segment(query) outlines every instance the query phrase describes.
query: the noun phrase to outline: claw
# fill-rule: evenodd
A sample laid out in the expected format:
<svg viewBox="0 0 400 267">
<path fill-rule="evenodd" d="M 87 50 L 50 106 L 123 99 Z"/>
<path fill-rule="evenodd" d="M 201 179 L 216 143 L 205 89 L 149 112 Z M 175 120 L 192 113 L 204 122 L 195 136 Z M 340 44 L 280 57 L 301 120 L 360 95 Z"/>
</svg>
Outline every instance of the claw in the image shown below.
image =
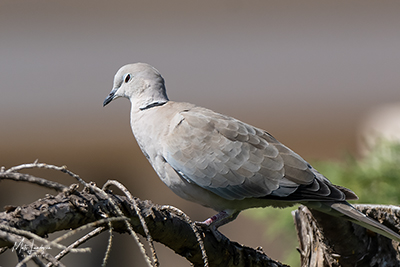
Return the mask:
<svg viewBox="0 0 400 267">
<path fill-rule="evenodd" d="M 223 238 L 226 238 L 223 234 L 218 231 L 216 226 L 212 224 L 208 224 L 206 221 L 210 220 L 212 218 L 210 218 L 205 221 L 202 222 L 196 221 L 195 224 L 196 225 L 206 230 L 211 231 L 211 232 L 214 236 L 219 243 Z"/>
<path fill-rule="evenodd" d="M 219 229 L 217 228 L 233 220 L 238 216 L 239 212 L 240 211 L 230 210 L 224 210 L 202 222 L 195 222 L 196 225 L 206 229 L 212 232 L 212 233 L 219 243 L 222 239 L 228 239 L 216 229 Z"/>
</svg>

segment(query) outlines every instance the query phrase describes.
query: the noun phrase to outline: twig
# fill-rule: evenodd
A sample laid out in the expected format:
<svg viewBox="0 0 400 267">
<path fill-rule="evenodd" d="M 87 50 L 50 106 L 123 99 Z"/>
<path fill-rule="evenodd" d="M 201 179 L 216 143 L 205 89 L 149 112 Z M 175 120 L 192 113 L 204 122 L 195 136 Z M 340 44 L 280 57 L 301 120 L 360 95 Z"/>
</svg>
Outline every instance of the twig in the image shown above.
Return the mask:
<svg viewBox="0 0 400 267">
<path fill-rule="evenodd" d="M 103 261 L 101 266 L 104 267 L 106 266 L 106 264 L 111 252 L 112 243 L 113 239 L 113 229 L 111 223 L 109 223 L 109 237 L 107 245 L 107 247 Z"/>
<path fill-rule="evenodd" d="M 40 178 L 28 174 L 9 172 L 0 172 L 0 179 L 7 179 L 17 181 L 28 182 L 39 185 L 45 187 L 53 189 L 60 192 L 66 188 L 68 187 L 64 185 L 53 181 L 50 181 L 46 179 Z"/>
<path fill-rule="evenodd" d="M 4 172 L 9 173 L 22 170 L 22 169 L 35 168 L 43 168 L 57 170 L 67 174 L 76 179 L 82 184 L 86 187 L 91 189 L 94 191 L 100 193 L 104 197 L 109 200 L 112 206 L 117 212 L 119 216 L 123 216 L 122 212 L 115 203 L 104 191 L 92 184 L 87 183 L 76 174 L 68 170 L 66 166 L 61 167 L 49 164 L 42 163 L 38 163 L 37 160 L 33 163 L 27 164 L 23 164 L 10 168 Z M 149 258 L 145 252 L 144 246 L 140 241 L 138 236 L 133 230 L 131 226 L 128 222 L 125 222 L 129 232 L 134 238 L 144 256 L 148 266 L 152 266 Z"/>
<path fill-rule="evenodd" d="M 142 213 L 136 201 L 126 187 L 119 182 L 115 180 L 109 180 L 102 186 L 104 191 L 108 189 L 111 185 L 113 185 L 120 189 L 128 198 L 133 204 L 133 205 L 138 216 L 146 236 L 150 249 L 152 253 L 153 262 L 154 266 L 159 266 L 159 262 L 155 249 L 153 242 L 153 239 L 149 231 L 146 223 L 144 217 L 143 219 Z"/>
<path fill-rule="evenodd" d="M 49 246 L 53 246 L 58 242 L 67 238 L 73 235 L 77 232 L 85 229 L 103 224 L 108 222 L 115 221 L 123 220 L 127 220 L 127 218 L 125 217 L 116 217 L 112 218 L 102 219 L 82 226 L 59 237 L 48 243 Z M 27 262 L 31 259 L 36 256 L 40 253 L 43 253 L 44 249 L 45 248 L 40 248 L 26 257 L 18 264 L 23 264 Z M 72 248 L 68 250 L 68 248 L 64 248 L 67 250 L 72 252 L 74 251 L 72 250 L 77 250 L 79 249 L 74 249 Z M 90 252 L 91 250 L 89 247 L 86 252 Z M 18 265 L 15 267 L 20 267 L 23 265 Z"/>
<path fill-rule="evenodd" d="M 189 216 L 179 209 L 173 206 L 167 205 L 163 205 L 162 207 L 161 205 L 161 210 L 166 210 L 175 212 L 177 215 L 182 216 L 185 220 L 191 227 L 193 231 L 195 234 L 197 241 L 199 244 L 201 250 L 203 262 L 204 262 L 204 267 L 208 267 L 209 266 L 208 259 L 205 248 L 203 240 L 197 229 L 195 225 L 191 220 Z"/>
<path fill-rule="evenodd" d="M 45 244 L 47 245 L 52 244 L 53 247 L 60 249 L 66 249 L 67 247 L 63 245 L 59 244 L 55 241 L 50 241 L 28 231 L 18 229 L 4 225 L 0 225 L 0 229 L 9 233 L 17 234 L 17 235 L 26 237 Z M 74 249 L 70 252 L 78 252 L 82 253 L 87 252 L 89 248 L 82 248 L 80 249 Z"/>
<path fill-rule="evenodd" d="M 38 258 L 39 257 L 35 257 L 31 260 L 35 261 L 33 262 L 40 267 L 46 267 L 46 266 L 43 261 Z M 43 257 L 43 254 L 42 255 Z"/>
<path fill-rule="evenodd" d="M 99 227 L 94 230 L 90 232 L 70 245 L 65 249 L 60 252 L 55 257 L 55 259 L 59 260 L 69 253 L 71 250 L 71 248 L 74 248 L 84 243 L 91 238 L 96 236 L 101 233 L 107 228 L 104 227 Z M 45 266 L 48 267 L 52 266 L 52 263 L 50 263 Z"/>
<path fill-rule="evenodd" d="M 41 267 L 45 267 L 44 263 L 37 257 L 35 257 L 37 254 L 34 256 L 31 254 L 26 257 L 23 255 L 27 253 L 26 252 L 21 250 L 20 251 L 16 251 L 16 252 L 18 256 L 19 262 L 16 266 L 17 267 L 26 267 L 26 263 L 31 259 L 39 266 Z M 47 253 L 43 253 L 42 251 L 41 256 L 41 258 L 45 259 L 53 264 L 54 266 L 65 267 L 62 263 L 58 261 L 51 255 Z"/>
<path fill-rule="evenodd" d="M 16 250 L 17 257 L 19 262 L 23 261 L 24 259 L 23 251 L 21 250 L 17 251 Z M 27 267 L 26 264 L 22 264 L 21 267 Z"/>
<path fill-rule="evenodd" d="M 102 196 L 109 200 L 112 207 L 115 209 L 119 216 L 123 216 L 124 214 L 123 213 L 112 199 L 113 198 L 109 197 L 105 191 L 92 184 L 87 183 L 78 176 L 80 175 L 75 174 L 67 169 L 66 166 L 60 167 L 52 165 L 44 164 L 44 166 L 42 167 L 58 170 L 68 174 L 76 179 L 85 186 L 100 194 Z M 147 264 L 151 267 L 152 265 L 150 260 L 148 256 L 145 251 L 144 247 L 136 233 L 133 230 L 129 222 L 125 221 L 125 223 L 127 227 L 129 232 L 133 237 L 138 245 L 144 257 Z"/>
</svg>

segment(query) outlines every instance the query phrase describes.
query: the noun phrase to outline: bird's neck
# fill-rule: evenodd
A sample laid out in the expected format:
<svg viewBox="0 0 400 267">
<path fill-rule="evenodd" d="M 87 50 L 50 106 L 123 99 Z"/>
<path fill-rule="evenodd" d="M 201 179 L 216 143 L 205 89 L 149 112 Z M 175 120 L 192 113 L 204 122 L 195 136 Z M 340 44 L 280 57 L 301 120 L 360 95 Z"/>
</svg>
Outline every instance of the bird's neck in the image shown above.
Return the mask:
<svg viewBox="0 0 400 267">
<path fill-rule="evenodd" d="M 169 101 L 168 96 L 167 98 L 165 87 L 163 83 L 152 81 L 148 81 L 144 80 L 144 89 L 140 93 L 140 95 L 130 98 L 132 106 L 132 108 L 139 110 L 145 110 L 162 105 L 163 105 Z"/>
</svg>

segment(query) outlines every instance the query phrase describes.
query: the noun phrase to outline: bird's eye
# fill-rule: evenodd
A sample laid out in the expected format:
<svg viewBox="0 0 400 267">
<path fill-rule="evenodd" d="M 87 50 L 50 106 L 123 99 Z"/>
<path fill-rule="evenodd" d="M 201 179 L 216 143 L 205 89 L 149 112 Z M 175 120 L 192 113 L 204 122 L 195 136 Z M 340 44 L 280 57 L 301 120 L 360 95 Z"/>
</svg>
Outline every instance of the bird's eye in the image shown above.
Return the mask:
<svg viewBox="0 0 400 267">
<path fill-rule="evenodd" d="M 124 82 L 126 83 L 130 81 L 131 79 L 131 74 L 127 74 L 125 77 Z"/>
</svg>

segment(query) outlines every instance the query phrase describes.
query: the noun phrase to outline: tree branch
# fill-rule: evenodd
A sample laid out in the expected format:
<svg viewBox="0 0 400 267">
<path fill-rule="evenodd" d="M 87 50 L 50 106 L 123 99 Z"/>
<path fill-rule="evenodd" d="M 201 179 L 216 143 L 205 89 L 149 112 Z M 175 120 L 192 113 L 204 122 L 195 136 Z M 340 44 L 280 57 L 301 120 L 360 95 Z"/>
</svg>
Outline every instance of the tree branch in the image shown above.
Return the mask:
<svg viewBox="0 0 400 267">
<path fill-rule="evenodd" d="M 25 242 L 24 238 L 42 241 L 46 244 L 63 249 L 59 256 L 54 256 L 45 251 L 40 251 L 43 257 L 39 259 L 22 251 L 18 252 L 21 266 L 31 258 L 40 266 L 44 266 L 43 260 L 49 261 L 46 266 L 55 265 L 62 266 L 58 259 L 69 252 L 82 252 L 88 249 L 77 249 L 76 247 L 111 226 L 113 231 L 130 234 L 134 236 L 138 233 L 149 241 L 153 262 L 145 255 L 148 266 L 158 266 L 158 261 L 151 243 L 154 240 L 167 246 L 196 266 L 270 266 L 279 267 L 284 265 L 271 259 L 260 250 L 250 248 L 224 238 L 219 243 L 212 233 L 196 226 L 182 211 L 170 206 L 162 206 L 132 197 L 128 190 L 116 181 L 108 181 L 102 190 L 91 183 L 87 183 L 66 168 L 39 163 L 21 165 L 8 170 L 0 169 L 0 179 L 9 179 L 34 183 L 61 192 L 54 196 L 49 195 L 30 204 L 21 206 L 7 206 L 5 211 L 0 213 L 0 251 L 7 247 L 12 248 L 17 242 Z M 301 266 L 399 266 L 399 244 L 340 218 L 336 218 L 301 206 L 293 214 L 300 243 Z M 391 206 L 377 206 L 357 205 L 358 209 L 394 230 L 400 230 L 400 208 Z M 25 168 L 36 167 L 59 170 L 73 177 L 85 186 L 79 192 L 77 184 L 66 186 L 29 175 L 15 172 Z M 66 234 L 71 235 L 83 227 L 99 227 L 94 231 L 67 248 L 59 243 L 63 238 L 50 241 L 43 240 L 48 234 L 62 230 L 77 229 Z M 112 185 L 116 186 L 124 192 L 125 196 L 113 194 L 108 188 Z"/>
<path fill-rule="evenodd" d="M 76 185 L 55 196 L 49 195 L 30 204 L 19 207 L 0 213 L 0 221 L 2 225 L 31 232 L 43 237 L 51 233 L 63 230 L 74 229 L 106 217 L 119 216 L 108 198 L 112 199 L 118 206 L 129 220 L 134 231 L 146 237 L 139 218 L 134 206 L 128 197 L 115 195 L 108 191 L 107 197 L 85 188 L 81 191 L 77 191 Z M 162 243 L 172 249 L 178 254 L 186 258 L 195 266 L 204 266 L 203 256 L 197 239 L 193 231 L 194 224 L 190 223 L 184 215 L 169 207 L 154 204 L 150 201 L 134 198 L 151 235 L 155 241 Z M 210 266 L 286 266 L 271 259 L 261 251 L 244 246 L 225 238 L 219 243 L 211 233 L 200 228 L 196 228 L 203 239 Z M 121 222 L 112 222 L 113 230 L 122 233 L 127 232 L 127 226 Z M 14 243 L 0 235 L 0 247 L 13 247 Z M 1 178 L 3 173 L 0 173 Z"/>
<path fill-rule="evenodd" d="M 341 218 L 337 218 L 314 210 L 310 210 L 304 206 L 300 206 L 296 211 L 292 212 L 296 227 L 300 244 L 301 266 L 399 266 L 400 262 L 399 243 L 382 236 Z M 370 205 L 354 205 L 357 209 L 394 230 L 399 232 L 400 226 L 399 220 L 400 216 L 400 208 L 392 206 Z"/>
</svg>

